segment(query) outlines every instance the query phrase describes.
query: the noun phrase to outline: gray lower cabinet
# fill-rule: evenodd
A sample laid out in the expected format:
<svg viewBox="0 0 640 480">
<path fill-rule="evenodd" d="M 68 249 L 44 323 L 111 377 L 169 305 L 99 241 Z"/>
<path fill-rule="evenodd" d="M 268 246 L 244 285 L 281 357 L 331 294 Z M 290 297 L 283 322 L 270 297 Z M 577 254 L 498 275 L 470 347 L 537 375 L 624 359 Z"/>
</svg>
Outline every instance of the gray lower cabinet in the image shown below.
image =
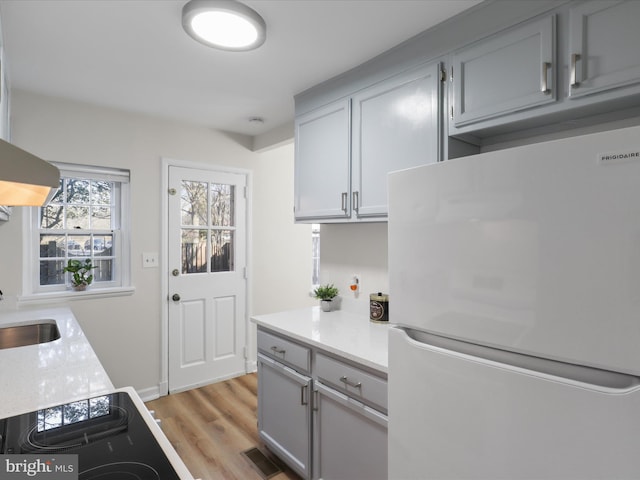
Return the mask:
<svg viewBox="0 0 640 480">
<path fill-rule="evenodd" d="M 450 75 L 453 85 L 449 115 L 451 130 L 497 117 L 555 102 L 557 97 L 555 85 L 556 72 L 555 39 L 556 18 L 554 14 L 521 25 L 473 44 L 457 51 L 452 55 Z"/>
<path fill-rule="evenodd" d="M 262 354 L 258 354 L 258 429 L 260 438 L 274 454 L 283 460 L 294 470 L 305 479 L 311 478 L 311 390 L 312 382 L 311 378 L 300 374 L 288 367 Z"/>
<path fill-rule="evenodd" d="M 317 381 L 314 386 L 314 478 L 326 480 L 338 479 L 361 480 L 387 480 L 387 416 L 348 396 L 324 385 Z"/>
<path fill-rule="evenodd" d="M 305 479 L 322 480 L 366 480 L 385 479 L 387 475 L 387 381 L 385 374 L 346 360 L 334 354 L 330 355 L 315 347 L 295 341 L 282 334 L 258 327 L 258 429 L 260 438 L 271 451 Z"/>
<path fill-rule="evenodd" d="M 569 40 L 570 98 L 577 98 L 640 84 L 640 1 L 610 1 L 590 1 L 573 6 L 570 10 Z M 621 96 L 628 94 L 623 90 L 619 92 Z"/>
</svg>

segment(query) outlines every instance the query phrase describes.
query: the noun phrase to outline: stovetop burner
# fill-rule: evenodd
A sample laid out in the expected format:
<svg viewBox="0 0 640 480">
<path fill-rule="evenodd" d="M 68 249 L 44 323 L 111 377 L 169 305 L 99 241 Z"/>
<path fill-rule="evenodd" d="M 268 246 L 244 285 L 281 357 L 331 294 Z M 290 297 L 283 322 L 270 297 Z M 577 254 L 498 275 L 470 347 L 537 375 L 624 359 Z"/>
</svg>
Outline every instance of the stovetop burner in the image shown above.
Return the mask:
<svg viewBox="0 0 640 480">
<path fill-rule="evenodd" d="M 0 420 L 0 454 L 49 454 L 53 453 L 78 454 L 79 480 L 130 480 L 180 479 L 131 399 L 125 391 L 111 394 L 45 409 Z"/>
</svg>

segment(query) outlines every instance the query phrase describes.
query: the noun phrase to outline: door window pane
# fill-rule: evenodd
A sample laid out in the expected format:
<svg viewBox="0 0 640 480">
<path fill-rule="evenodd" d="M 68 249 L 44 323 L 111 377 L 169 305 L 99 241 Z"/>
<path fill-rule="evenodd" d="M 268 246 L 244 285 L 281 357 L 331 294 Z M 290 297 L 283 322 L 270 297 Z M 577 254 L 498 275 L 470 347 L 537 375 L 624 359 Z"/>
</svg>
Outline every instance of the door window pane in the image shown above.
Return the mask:
<svg viewBox="0 0 640 480">
<path fill-rule="evenodd" d="M 212 230 L 212 244 L 211 267 L 211 272 L 221 272 L 234 270 L 233 259 L 234 261 L 233 246 L 234 232 L 230 230 Z"/>
<path fill-rule="evenodd" d="M 182 274 L 195 273 L 200 273 L 207 272 L 207 230 L 189 229 L 183 229 L 181 237 L 182 265 Z"/>
<path fill-rule="evenodd" d="M 234 186 L 225 184 L 215 184 L 211 184 L 211 226 L 233 226 L 234 216 Z"/>
<path fill-rule="evenodd" d="M 207 182 L 183 181 L 181 187 L 181 223 L 185 226 L 207 226 Z"/>
</svg>

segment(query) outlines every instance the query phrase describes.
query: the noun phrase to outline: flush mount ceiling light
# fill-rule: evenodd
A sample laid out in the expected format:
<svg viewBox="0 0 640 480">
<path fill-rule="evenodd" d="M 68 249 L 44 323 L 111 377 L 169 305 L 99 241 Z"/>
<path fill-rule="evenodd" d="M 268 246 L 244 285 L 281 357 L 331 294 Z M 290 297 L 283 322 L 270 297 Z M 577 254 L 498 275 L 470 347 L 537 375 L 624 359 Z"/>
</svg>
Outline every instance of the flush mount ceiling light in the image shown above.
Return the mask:
<svg viewBox="0 0 640 480">
<path fill-rule="evenodd" d="M 208 46 L 229 51 L 245 51 L 254 49 L 263 44 L 266 38 L 266 24 L 259 14 L 247 6 L 234 0 L 192 0 L 183 6 L 182 15 L 183 27 L 188 34 L 196 40 Z"/>
</svg>

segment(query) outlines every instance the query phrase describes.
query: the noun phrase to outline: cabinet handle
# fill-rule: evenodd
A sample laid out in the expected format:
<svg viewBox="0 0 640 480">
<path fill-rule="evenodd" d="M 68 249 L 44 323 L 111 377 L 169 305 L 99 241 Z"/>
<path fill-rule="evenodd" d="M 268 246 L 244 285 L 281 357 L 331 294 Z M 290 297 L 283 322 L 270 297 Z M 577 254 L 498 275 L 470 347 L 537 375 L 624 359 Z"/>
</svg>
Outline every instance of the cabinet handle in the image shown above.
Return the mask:
<svg viewBox="0 0 640 480">
<path fill-rule="evenodd" d="M 349 380 L 346 376 L 342 376 L 341 378 L 340 376 L 340 381 L 344 383 L 349 386 L 356 388 L 361 388 L 362 385 L 361 382 L 356 382 L 358 383 Z"/>
<path fill-rule="evenodd" d="M 347 192 L 342 192 L 341 197 L 341 208 L 346 214 L 347 212 Z"/>
<path fill-rule="evenodd" d="M 571 81 L 570 86 L 573 87 L 577 87 L 579 86 L 579 82 L 577 78 L 577 62 L 581 60 L 581 55 L 579 54 L 571 54 L 571 62 L 570 69 Z"/>
<path fill-rule="evenodd" d="M 541 92 L 545 94 L 548 94 L 552 92 L 549 88 L 548 83 L 548 71 L 551 66 L 551 62 L 543 62 L 542 64 L 541 77 Z"/>
<path fill-rule="evenodd" d="M 305 400 L 305 391 L 307 387 L 307 385 L 303 385 L 302 387 L 301 385 L 301 401 L 300 399 L 301 405 L 308 405 L 308 401 Z"/>
<path fill-rule="evenodd" d="M 319 411 L 319 392 L 318 390 L 314 390 L 313 393 L 313 405 L 312 410 L 315 411 Z"/>
<path fill-rule="evenodd" d="M 280 349 L 276 346 L 272 346 L 270 349 L 275 353 L 284 355 L 286 351 L 285 349 Z"/>
<path fill-rule="evenodd" d="M 359 193 L 360 192 L 356 191 L 352 194 L 353 199 L 352 200 L 353 204 L 353 208 L 357 213 L 359 210 Z"/>
</svg>

